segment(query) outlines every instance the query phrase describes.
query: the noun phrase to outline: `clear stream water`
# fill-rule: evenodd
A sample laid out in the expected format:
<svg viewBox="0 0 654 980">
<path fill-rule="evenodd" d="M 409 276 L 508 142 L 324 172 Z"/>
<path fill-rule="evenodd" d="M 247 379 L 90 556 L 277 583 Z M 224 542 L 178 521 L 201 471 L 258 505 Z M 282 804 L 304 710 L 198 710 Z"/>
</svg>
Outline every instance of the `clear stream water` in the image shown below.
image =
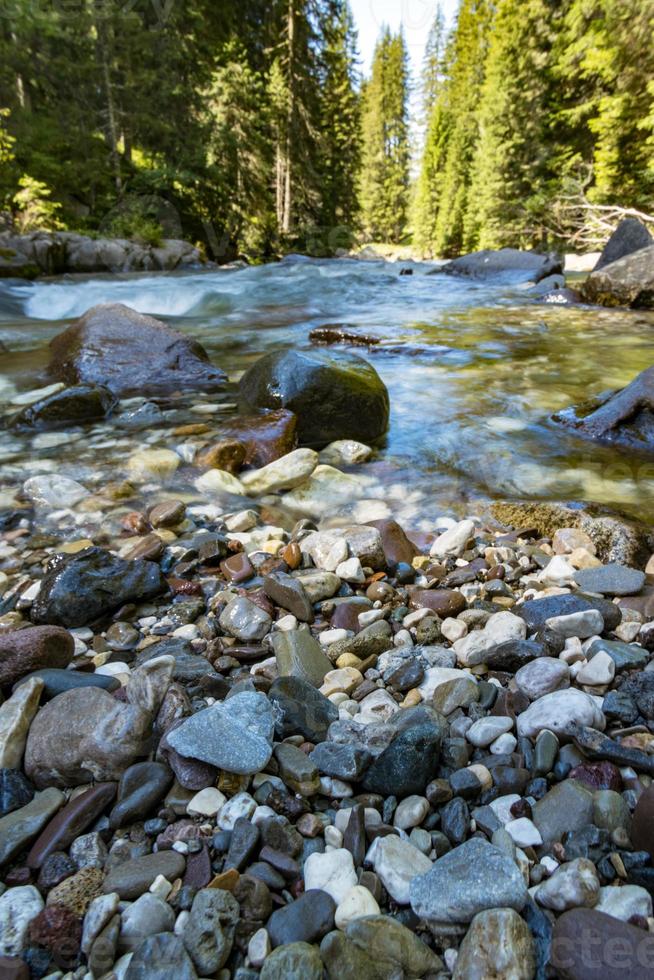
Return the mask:
<svg viewBox="0 0 654 980">
<path fill-rule="evenodd" d="M 401 276 L 399 263 L 345 260 L 288 261 L 260 267 L 177 274 L 71 277 L 33 283 L 0 283 L 0 337 L 11 353 L 1 355 L 0 412 L 6 413 L 15 394 L 40 386 L 50 338 L 97 302 L 119 302 L 161 318 L 201 341 L 212 357 L 234 380 L 263 353 L 280 348 L 309 346 L 309 330 L 324 324 L 344 324 L 383 340 L 376 350 L 355 349 L 372 362 L 390 390 L 392 426 L 373 460 L 356 470 L 372 477 L 370 494 L 415 525 L 427 527 L 435 515 L 479 512 L 488 499 L 524 498 L 597 502 L 645 519 L 654 519 L 654 459 L 592 445 L 551 422 L 551 414 L 627 383 L 641 370 L 654 364 L 654 314 L 549 305 L 538 302 L 522 287 L 426 274 L 431 267 L 415 264 L 413 276 Z M 93 483 L 120 478 L 128 455 L 143 444 L 172 446 L 170 425 L 138 430 L 105 424 L 72 430 L 66 438 L 20 437 L 0 431 L 0 501 L 4 506 L 27 476 L 54 470 Z M 187 421 L 218 418 L 189 414 Z"/>
</svg>

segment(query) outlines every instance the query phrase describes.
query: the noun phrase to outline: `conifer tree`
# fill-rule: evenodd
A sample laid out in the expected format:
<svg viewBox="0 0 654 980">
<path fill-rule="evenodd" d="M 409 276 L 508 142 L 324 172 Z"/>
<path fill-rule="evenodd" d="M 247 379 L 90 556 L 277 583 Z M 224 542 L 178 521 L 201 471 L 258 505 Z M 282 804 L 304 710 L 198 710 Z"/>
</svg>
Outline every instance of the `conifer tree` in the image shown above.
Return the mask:
<svg viewBox="0 0 654 980">
<path fill-rule="evenodd" d="M 403 33 L 393 36 L 389 29 L 385 28 L 376 47 L 371 78 L 365 87 L 363 98 L 363 148 L 361 198 L 364 224 L 368 234 L 374 238 L 394 242 L 400 242 L 406 230 L 408 205 L 410 152 L 408 128 L 408 107 L 409 85 L 408 57 Z"/>
</svg>

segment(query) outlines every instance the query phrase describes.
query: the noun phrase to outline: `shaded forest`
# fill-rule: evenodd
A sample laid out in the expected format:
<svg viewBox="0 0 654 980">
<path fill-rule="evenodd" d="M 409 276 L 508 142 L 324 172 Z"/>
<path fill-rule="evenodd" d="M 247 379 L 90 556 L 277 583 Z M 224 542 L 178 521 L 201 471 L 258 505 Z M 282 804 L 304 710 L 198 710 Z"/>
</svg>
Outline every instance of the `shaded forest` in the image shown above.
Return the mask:
<svg viewBox="0 0 654 980">
<path fill-rule="evenodd" d="M 606 232 L 602 209 L 654 210 L 654 0 L 462 0 L 455 24 L 448 28 L 437 5 L 421 79 L 411 79 L 404 37 L 382 31 L 369 79 L 361 78 L 355 29 L 347 0 L 59 0 L 6 0 L 0 20 L 0 209 L 11 212 L 19 228 L 57 227 L 155 241 L 162 237 L 184 237 L 202 243 L 209 258 L 267 257 L 293 250 L 325 255 L 362 241 L 412 242 L 425 255 L 452 255 L 479 247 L 568 243 L 580 248 L 596 244 Z M 412 134 L 409 105 L 412 84 L 421 88 L 422 146 Z"/>
</svg>

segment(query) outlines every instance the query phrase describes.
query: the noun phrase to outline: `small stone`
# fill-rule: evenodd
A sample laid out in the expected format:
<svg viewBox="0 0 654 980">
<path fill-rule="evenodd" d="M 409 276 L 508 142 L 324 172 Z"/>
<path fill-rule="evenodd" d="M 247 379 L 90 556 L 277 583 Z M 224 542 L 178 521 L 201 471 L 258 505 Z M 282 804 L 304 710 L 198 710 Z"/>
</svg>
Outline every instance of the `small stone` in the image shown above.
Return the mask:
<svg viewBox="0 0 654 980">
<path fill-rule="evenodd" d="M 126 908 L 121 917 L 120 947 L 123 952 L 134 951 L 147 937 L 164 932 L 172 932 L 174 926 L 175 918 L 173 910 L 165 901 L 151 893 L 147 892 Z"/>
<path fill-rule="evenodd" d="M 349 923 L 361 918 L 380 914 L 380 907 L 368 889 L 360 885 L 356 885 L 348 891 L 336 909 L 334 920 L 337 929 L 345 930 Z"/>
<path fill-rule="evenodd" d="M 358 883 L 356 874 L 350 852 L 343 848 L 322 854 L 317 852 L 310 855 L 305 862 L 304 869 L 305 890 L 320 889 L 328 893 L 334 901 L 338 905 L 348 891 Z"/>
<path fill-rule="evenodd" d="M 620 887 L 608 886 L 600 888 L 599 899 L 594 907 L 596 911 L 604 913 L 627 923 L 633 916 L 648 918 L 652 917 L 652 897 L 646 889 L 639 886 L 626 884 Z"/>
<path fill-rule="evenodd" d="M 226 796 L 214 787 L 208 787 L 195 794 L 189 802 L 187 806 L 187 813 L 192 816 L 200 816 L 213 817 L 217 815 L 226 803 Z"/>
<path fill-rule="evenodd" d="M 73 659 L 75 647 L 73 637 L 65 630 L 57 626 L 34 626 L 0 635 L 0 687 L 11 686 L 19 679 L 32 672 L 45 668 L 65 668 Z"/>
<path fill-rule="evenodd" d="M 300 580 L 280 571 L 275 571 L 264 577 L 263 582 L 263 589 L 267 596 L 279 606 L 287 610 L 301 622 L 313 623 L 314 618 L 313 607 L 305 590 Z"/>
<path fill-rule="evenodd" d="M 430 552 L 431 557 L 442 558 L 448 556 L 459 557 L 464 551 L 469 540 L 474 533 L 475 527 L 474 522 L 470 520 L 464 520 L 459 522 L 437 537 L 432 546 Z"/>
<path fill-rule="evenodd" d="M 322 651 L 319 644 L 307 630 L 291 630 L 272 634 L 272 644 L 280 677 L 290 676 L 297 677 L 319 688 L 323 682 L 325 676 L 332 668 L 332 663 Z"/>
<path fill-rule="evenodd" d="M 21 769 L 27 735 L 32 721 L 38 709 L 44 681 L 37 677 L 30 677 L 0 706 L 0 769 Z"/>
<path fill-rule="evenodd" d="M 175 452 L 164 449 L 142 450 L 128 459 L 127 467 L 130 478 L 143 483 L 154 479 L 164 482 L 172 477 L 181 464 L 181 458 Z"/>
<path fill-rule="evenodd" d="M 430 808 L 428 800 L 421 796 L 413 795 L 407 797 L 398 804 L 393 819 L 393 825 L 403 830 L 409 830 L 420 825 L 429 813 Z"/>
<path fill-rule="evenodd" d="M 91 902 L 101 893 L 104 876 L 102 870 L 92 867 L 85 867 L 72 876 L 67 878 L 49 892 L 47 903 L 66 907 L 76 915 L 80 917 L 84 916 Z"/>
<path fill-rule="evenodd" d="M 535 701 L 542 697 L 555 691 L 567 688 L 570 684 L 570 671 L 568 666 L 564 661 L 548 657 L 541 657 L 520 668 L 515 675 L 515 683 L 519 691 L 527 696 L 531 701 Z"/>
<path fill-rule="evenodd" d="M 578 684 L 593 686 L 601 685 L 602 686 L 610 684 L 615 675 L 615 664 L 612 658 L 604 651 L 598 651 L 578 672 L 575 679 Z"/>
<path fill-rule="evenodd" d="M 477 721 L 467 730 L 466 735 L 467 740 L 477 747 L 485 747 L 489 745 L 497 738 L 503 734 L 511 730 L 513 726 L 513 718 L 502 716 L 488 716 Z"/>
<path fill-rule="evenodd" d="M 269 691 L 269 699 L 274 706 L 276 730 L 283 736 L 299 733 L 308 740 L 321 743 L 326 739 L 329 726 L 338 720 L 338 709 L 307 680 L 291 676 L 281 676 L 272 685 Z"/>
<path fill-rule="evenodd" d="M 392 834 L 388 836 L 376 838 L 367 856 L 367 860 L 373 864 L 373 868 L 391 897 L 400 905 L 409 905 L 410 885 L 414 878 L 431 870 L 432 864 L 429 858 L 409 843 Z"/>
<path fill-rule="evenodd" d="M 453 974 L 453 980 L 487 980 L 491 977 L 503 978 L 503 980 L 532 980 L 536 970 L 536 960 L 532 935 L 526 922 L 512 909 L 499 908 L 480 912 L 474 918 L 460 947 Z"/>
<path fill-rule="evenodd" d="M 64 796 L 58 789 L 51 787 L 35 795 L 31 801 L 18 809 L 13 810 L 0 819 L 0 867 L 9 861 L 32 841 L 41 831 L 55 813 L 60 809 L 64 802 Z"/>
<path fill-rule="evenodd" d="M 29 924 L 44 908 L 43 900 L 37 889 L 30 885 L 7 889 L 0 897 L 0 954 L 4 956 L 18 956 L 28 946 L 28 936 Z"/>
<path fill-rule="evenodd" d="M 199 891 L 195 897 L 190 912 L 190 916 L 183 933 L 184 946 L 191 957 L 199 974 L 203 976 L 211 976 L 224 966 L 232 950 L 240 911 L 239 904 L 229 892 L 219 889 L 206 888 Z"/>
<path fill-rule="evenodd" d="M 600 882 L 594 864 L 586 858 L 578 858 L 559 867 L 552 876 L 540 885 L 535 892 L 536 901 L 542 906 L 560 912 L 579 907 L 593 907 L 598 901 L 600 889 Z"/>
<path fill-rule="evenodd" d="M 305 891 L 297 900 L 274 912 L 266 926 L 273 948 L 297 942 L 317 943 L 334 927 L 334 916 L 336 907 L 333 899 L 326 891 L 314 889 Z"/>
<path fill-rule="evenodd" d="M 418 724 L 397 735 L 388 748 L 383 751 L 366 771 L 362 781 L 363 788 L 368 792 L 379 793 L 384 796 L 394 795 L 400 797 L 423 793 L 427 784 L 434 775 L 440 754 L 441 730 L 437 724 Z M 418 708 L 409 710 L 422 710 Z"/>
<path fill-rule="evenodd" d="M 542 845 L 542 838 L 540 833 L 532 821 L 525 817 L 506 822 L 504 828 L 510 836 L 514 843 L 523 849 L 526 847 L 536 847 Z"/>
<path fill-rule="evenodd" d="M 320 785 L 318 770 L 315 764 L 302 750 L 295 746 L 287 743 L 283 743 L 275 747 L 275 757 L 278 763 L 281 777 L 289 788 L 294 792 L 304 796 L 309 796 L 318 792 Z"/>
<path fill-rule="evenodd" d="M 317 947 L 303 942 L 297 942 L 279 947 L 271 953 L 264 963 L 260 975 L 260 980 L 323 980 L 323 966 Z"/>
<path fill-rule="evenodd" d="M 605 727 L 605 721 L 602 711 L 597 706 L 592 697 L 576 689 L 570 688 L 548 694 L 535 701 L 523 712 L 517 718 L 518 737 L 534 737 L 543 729 L 547 729 L 558 735 L 569 735 L 574 729 L 575 725 L 587 726 L 603 731 Z"/>
<path fill-rule="evenodd" d="M 175 850 L 168 850 L 141 856 L 114 867 L 109 873 L 102 884 L 103 893 L 117 892 L 121 899 L 135 899 L 148 890 L 158 875 L 162 875 L 172 882 L 176 879 L 183 876 L 185 867 L 185 858 Z"/>
<path fill-rule="evenodd" d="M 169 980 L 173 976 L 178 980 L 197 980 L 197 974 L 180 938 L 169 932 L 164 932 L 146 938 L 134 952 L 122 980 Z"/>
<path fill-rule="evenodd" d="M 231 636 L 244 642 L 248 642 L 260 640 L 270 631 L 272 623 L 271 616 L 244 596 L 231 600 L 218 618 L 222 629 Z"/>
</svg>

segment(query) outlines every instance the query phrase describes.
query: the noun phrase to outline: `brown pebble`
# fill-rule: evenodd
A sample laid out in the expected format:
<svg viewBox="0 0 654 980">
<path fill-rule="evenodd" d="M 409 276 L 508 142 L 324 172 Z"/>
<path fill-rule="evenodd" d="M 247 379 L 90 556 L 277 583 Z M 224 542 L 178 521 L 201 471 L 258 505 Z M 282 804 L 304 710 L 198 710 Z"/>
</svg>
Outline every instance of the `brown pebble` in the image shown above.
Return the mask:
<svg viewBox="0 0 654 980">
<path fill-rule="evenodd" d="M 209 883 L 207 887 L 216 889 L 220 889 L 232 892 L 238 884 L 241 876 L 237 870 L 232 868 L 215 876 Z"/>
<path fill-rule="evenodd" d="M 300 547 L 297 542 L 291 542 L 282 549 L 280 556 L 286 563 L 291 570 L 299 569 L 302 559 L 302 553 Z"/>
<path fill-rule="evenodd" d="M 173 527 L 178 525 L 184 518 L 186 510 L 186 506 L 182 501 L 176 500 L 167 500 L 155 505 L 149 512 L 148 517 L 150 522 L 154 528 Z"/>
</svg>

